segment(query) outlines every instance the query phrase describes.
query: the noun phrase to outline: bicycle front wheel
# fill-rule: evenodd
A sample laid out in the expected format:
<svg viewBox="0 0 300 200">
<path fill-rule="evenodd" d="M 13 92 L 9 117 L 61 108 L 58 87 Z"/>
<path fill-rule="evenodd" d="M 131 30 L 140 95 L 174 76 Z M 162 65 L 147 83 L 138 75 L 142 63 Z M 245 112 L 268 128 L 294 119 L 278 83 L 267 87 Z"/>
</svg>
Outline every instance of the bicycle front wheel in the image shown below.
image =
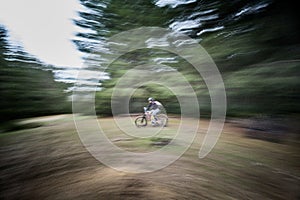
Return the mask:
<svg viewBox="0 0 300 200">
<path fill-rule="evenodd" d="M 147 121 L 145 117 L 139 116 L 141 117 L 137 117 L 135 121 L 135 125 L 138 127 L 142 127 L 147 126 Z"/>
</svg>

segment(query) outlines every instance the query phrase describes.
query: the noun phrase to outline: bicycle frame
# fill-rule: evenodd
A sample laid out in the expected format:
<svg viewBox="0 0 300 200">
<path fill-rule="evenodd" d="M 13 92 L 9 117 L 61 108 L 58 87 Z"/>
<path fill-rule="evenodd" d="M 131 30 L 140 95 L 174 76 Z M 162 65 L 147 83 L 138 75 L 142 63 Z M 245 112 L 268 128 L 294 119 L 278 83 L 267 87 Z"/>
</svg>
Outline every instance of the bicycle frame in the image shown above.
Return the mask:
<svg viewBox="0 0 300 200">
<path fill-rule="evenodd" d="M 152 114 L 151 116 L 151 111 L 147 111 L 146 107 L 144 107 L 144 111 L 143 115 L 137 117 L 135 121 L 136 126 L 141 127 L 147 126 L 148 123 L 146 123 L 153 120 L 151 120 Z M 167 116 L 165 115 L 163 115 L 164 121 L 161 121 L 162 119 L 160 116 L 159 119 L 156 125 L 160 125 L 167 126 L 168 120 Z"/>
</svg>

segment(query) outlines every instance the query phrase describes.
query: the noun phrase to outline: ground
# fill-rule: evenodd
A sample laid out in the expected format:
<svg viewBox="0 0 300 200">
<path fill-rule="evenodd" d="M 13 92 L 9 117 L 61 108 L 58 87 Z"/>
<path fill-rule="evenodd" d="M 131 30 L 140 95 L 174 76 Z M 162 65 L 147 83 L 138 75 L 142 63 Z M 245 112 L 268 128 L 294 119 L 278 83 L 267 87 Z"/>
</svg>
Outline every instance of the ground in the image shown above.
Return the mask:
<svg viewBox="0 0 300 200">
<path fill-rule="evenodd" d="M 21 123 L 36 123 L 40 125 L 33 128 L 4 133 L 0 134 L 0 199 L 115 199 L 300 199 L 300 194 L 299 139 L 292 134 L 287 134 L 283 140 L 275 142 L 247 137 L 247 130 L 236 123 L 227 122 L 219 140 L 210 154 L 201 160 L 197 157 L 209 120 L 201 120 L 197 135 L 192 145 L 179 159 L 169 166 L 157 171 L 149 173 L 126 173 L 109 168 L 98 161 L 85 149 L 79 138 L 71 115 L 61 115 L 49 117 L 35 118 L 21 121 Z M 115 126 L 112 118 L 100 118 L 102 126 L 114 144 L 131 151 L 137 152 L 154 151 L 162 147 L 158 143 L 159 138 L 142 139 L 134 138 L 129 139 L 120 136 L 120 130 Z M 180 120 L 174 116 L 166 128 L 166 132 L 177 128 Z M 154 127 L 145 127 L 145 131 Z M 88 124 L 88 119 L 82 118 Z"/>
</svg>

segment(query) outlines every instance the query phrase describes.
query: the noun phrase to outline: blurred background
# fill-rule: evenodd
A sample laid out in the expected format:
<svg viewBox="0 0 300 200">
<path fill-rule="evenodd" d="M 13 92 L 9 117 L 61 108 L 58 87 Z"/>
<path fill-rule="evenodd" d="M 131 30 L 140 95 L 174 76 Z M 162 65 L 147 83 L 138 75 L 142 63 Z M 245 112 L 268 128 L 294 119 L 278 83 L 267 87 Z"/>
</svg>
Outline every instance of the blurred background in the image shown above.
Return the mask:
<svg viewBox="0 0 300 200">
<path fill-rule="evenodd" d="M 65 1 L 51 0 L 6 1 L 0 0 L 0 139 L 1 199 L 20 199 L 24 194 L 25 199 L 34 199 L 40 197 L 58 199 L 87 197 L 95 200 L 101 193 L 107 198 L 112 197 L 94 183 L 100 184 L 104 189 L 109 184 L 108 179 L 112 180 L 115 197 L 146 197 L 136 195 L 144 189 L 154 189 L 171 198 L 168 194 L 189 195 L 190 199 L 200 199 L 198 192 L 205 191 L 201 198 L 222 199 L 226 193 L 228 198 L 279 199 L 299 199 L 299 123 L 300 25 L 299 10 L 291 0 L 232 0 L 228 1 L 216 0 L 76 0 Z M 112 35 L 143 26 L 161 27 L 185 34 L 194 39 L 208 52 L 216 64 L 223 78 L 227 97 L 227 121 L 247 129 L 246 135 L 273 143 L 241 139 L 240 131 L 230 127 L 210 157 L 200 163 L 193 160 L 190 164 L 198 170 L 191 170 L 181 161 L 150 178 L 145 175 L 125 175 L 111 171 L 99 165 L 81 146 L 71 116 L 54 118 L 45 124 L 43 120 L 21 122 L 27 118 L 72 113 L 72 91 L 81 91 L 83 95 L 96 90 L 96 111 L 99 116 L 111 116 L 111 94 L 119 78 L 132 68 L 147 63 L 153 63 L 153 70 L 157 72 L 170 70 L 167 66 L 178 71 L 188 80 L 195 90 L 200 103 L 201 118 L 210 118 L 210 97 L 204 81 L 187 61 L 172 53 L 160 50 L 144 49 L 126 53 L 119 58 L 103 73 L 103 67 L 107 61 L 103 55 L 113 53 L 106 42 Z M 130 101 L 130 113 L 141 113 L 149 95 L 162 102 L 169 116 L 179 116 L 181 110 L 175 94 L 162 85 L 148 84 L 140 87 L 135 91 Z M 168 184 L 175 185 L 171 192 L 160 191 L 159 188 L 168 188 Z M 136 192 L 122 194 L 119 190 L 132 190 L 138 188 Z M 196 152 L 198 146 L 188 152 L 189 156 Z M 124 94 L 120 92 L 120 99 L 128 94 L 124 88 Z M 85 74 L 77 79 L 78 72 Z M 133 145 L 125 143 L 125 148 Z M 165 183 L 170 177 L 173 181 Z M 96 182 L 89 181 L 96 177 Z M 118 137 L 115 141 L 123 141 Z M 198 186 L 186 190 L 190 186 Z M 23 129 L 28 131 L 15 132 Z M 158 183 L 162 185 L 153 188 Z"/>
<path fill-rule="evenodd" d="M 110 51 L 105 42 L 108 38 L 120 32 L 143 26 L 155 26 L 167 28 L 183 33 L 198 41 L 212 57 L 221 73 L 226 87 L 228 106 L 227 115 L 232 116 L 244 117 L 262 115 L 298 115 L 299 111 L 299 44 L 299 20 L 297 10 L 290 1 L 263 0 L 247 1 L 240 0 L 227 2 L 221 1 L 165 1 L 161 0 L 153 1 L 106 1 L 92 0 L 76 2 L 79 6 L 74 8 L 76 13 L 70 21 L 74 27 L 78 27 L 70 39 L 79 53 L 81 61 L 85 64 L 83 68 L 78 65 L 68 66 L 41 59 L 24 48 L 22 41 L 14 42 L 9 34 L 14 32 L 9 30 L 5 24 L 1 24 L 1 56 L 1 122 L 25 117 L 54 114 L 71 112 L 70 97 L 76 81 L 76 75 L 79 70 L 85 71 L 85 80 L 79 80 L 76 87 L 80 87 L 83 91 L 88 91 L 98 88 L 96 110 L 99 115 L 110 115 L 110 95 L 117 79 L 129 69 L 135 66 L 151 61 L 155 63 L 167 65 L 176 69 L 188 79 L 196 91 L 199 97 L 201 113 L 208 116 L 210 111 L 210 99 L 204 82 L 196 76 L 191 66 L 186 61 L 168 52 L 158 51 L 147 51 L 131 52 L 119 58 L 105 74 L 101 73 L 99 69 L 104 61 L 101 53 Z M 140 106 L 148 96 L 153 96 L 161 100 L 166 106 L 168 113 L 179 113 L 180 109 L 173 94 L 162 86 L 147 85 L 142 87 L 135 94 L 133 98 L 137 106 L 132 106 L 132 112 L 140 112 Z M 34 27 L 35 34 L 45 34 L 40 29 L 48 25 L 46 20 L 43 25 Z M 60 52 L 60 46 L 56 44 L 53 48 L 64 55 L 71 54 L 67 51 Z M 44 43 L 50 45 L 52 37 L 48 37 Z M 52 34 L 63 34 L 58 30 L 54 30 Z M 47 47 L 41 51 L 47 55 Z M 48 27 L 56 21 L 50 21 Z M 63 3 L 61 10 L 67 6 Z M 16 3 L 14 7 L 21 7 Z M 55 10 L 50 14 L 55 15 Z"/>
</svg>

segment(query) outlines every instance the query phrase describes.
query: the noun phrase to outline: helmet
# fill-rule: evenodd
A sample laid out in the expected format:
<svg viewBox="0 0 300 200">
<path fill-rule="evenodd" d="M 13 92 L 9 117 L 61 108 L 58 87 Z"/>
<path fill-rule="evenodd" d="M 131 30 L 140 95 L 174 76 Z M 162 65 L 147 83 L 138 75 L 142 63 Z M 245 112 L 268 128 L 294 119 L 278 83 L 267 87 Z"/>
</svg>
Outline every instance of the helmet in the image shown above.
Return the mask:
<svg viewBox="0 0 300 200">
<path fill-rule="evenodd" d="M 154 98 L 150 97 L 149 96 L 148 101 L 154 101 Z"/>
</svg>

